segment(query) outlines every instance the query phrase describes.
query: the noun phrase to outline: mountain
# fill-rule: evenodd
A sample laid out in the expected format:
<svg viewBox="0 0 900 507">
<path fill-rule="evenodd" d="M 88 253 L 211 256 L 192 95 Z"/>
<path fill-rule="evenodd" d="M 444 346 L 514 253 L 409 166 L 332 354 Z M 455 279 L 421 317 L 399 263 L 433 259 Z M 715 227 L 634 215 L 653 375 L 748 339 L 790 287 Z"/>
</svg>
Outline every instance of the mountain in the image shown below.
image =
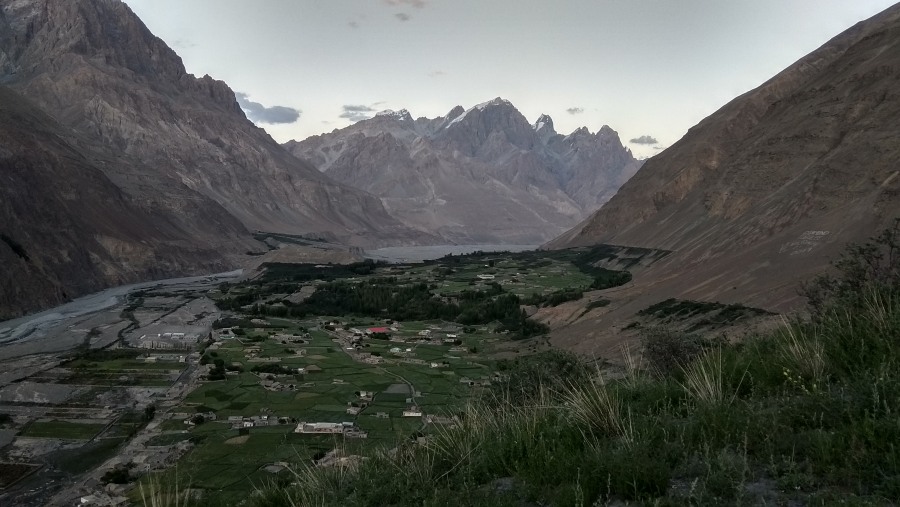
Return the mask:
<svg viewBox="0 0 900 507">
<path fill-rule="evenodd" d="M 605 125 L 594 135 L 584 127 L 566 136 L 556 133 L 551 117 L 543 115 L 533 125 L 508 101 L 498 98 L 467 109 L 457 106 L 444 117 L 414 119 L 407 110 L 385 111 L 340 130 L 283 145 L 298 157 L 309 161 L 333 179 L 380 196 L 392 215 L 420 230 L 434 232 L 452 243 L 541 243 L 559 234 L 602 204 L 636 171 L 640 164 L 621 143 L 616 132 Z"/>
<path fill-rule="evenodd" d="M 757 88 L 738 97 L 691 129 L 679 142 L 647 161 L 613 198 L 588 219 L 546 246 L 556 248 L 602 243 L 668 250 L 673 253 L 636 275 L 634 291 L 645 301 L 655 302 L 670 297 L 745 303 L 772 310 L 790 309 L 802 301 L 797 294 L 799 282 L 821 271 L 850 242 L 859 242 L 877 233 L 900 215 L 900 111 L 900 6 L 895 6 L 847 30 Z"/>
<path fill-rule="evenodd" d="M 0 171 L 3 177 L 0 193 L 0 269 L 0 315 L 12 316 L 24 311 L 53 305 L 77 295 L 97 291 L 107 286 L 142 279 L 161 278 L 170 273 L 195 271 L 220 272 L 234 264 L 227 254 L 239 248 L 254 248 L 245 228 L 214 202 L 192 192 L 184 192 L 179 197 L 184 206 L 182 213 L 174 213 L 152 196 L 141 202 L 126 194 L 105 175 L 103 167 L 122 163 L 114 157 L 93 152 L 80 137 L 64 127 L 20 95 L 6 87 L 0 86 Z"/>
<path fill-rule="evenodd" d="M 14 268 L 0 276 L 0 315 L 14 315 L 113 284 L 237 266 L 237 254 L 265 248 L 249 235 L 254 230 L 300 235 L 355 245 L 411 242 L 421 235 L 389 216 L 378 198 L 332 180 L 285 150 L 247 119 L 236 101 L 234 92 L 223 82 L 187 74 L 180 58 L 148 30 L 121 0 L 0 0 L 0 77 L 3 132 L 0 149 L 4 171 L 0 217 L 0 259 L 12 260 Z"/>
</svg>

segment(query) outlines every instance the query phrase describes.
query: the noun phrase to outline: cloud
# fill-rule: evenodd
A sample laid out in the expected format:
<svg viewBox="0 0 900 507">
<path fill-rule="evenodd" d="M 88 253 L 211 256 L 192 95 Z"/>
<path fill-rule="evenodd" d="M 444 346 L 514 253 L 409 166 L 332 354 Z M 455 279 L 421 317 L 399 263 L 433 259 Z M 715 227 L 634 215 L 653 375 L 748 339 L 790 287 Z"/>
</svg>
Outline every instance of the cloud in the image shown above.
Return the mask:
<svg viewBox="0 0 900 507">
<path fill-rule="evenodd" d="M 584 113 L 584 108 L 580 107 L 572 107 L 565 110 L 571 115 L 575 115 Z"/>
<path fill-rule="evenodd" d="M 354 29 L 359 28 L 359 23 L 356 21 L 349 21 L 347 25 Z"/>
<path fill-rule="evenodd" d="M 446 75 L 446 72 L 445 72 L 441 70 L 435 70 L 428 73 L 428 76 L 434 78 L 441 77 Z"/>
<path fill-rule="evenodd" d="M 395 17 L 402 22 L 410 21 L 411 17 L 411 16 L 405 13 L 400 12 L 402 13 L 398 13 L 394 14 Z"/>
<path fill-rule="evenodd" d="M 630 140 L 629 142 L 633 144 L 652 145 L 658 144 L 658 140 L 657 140 L 651 136 L 647 135 L 642 135 L 642 136 Z"/>
<path fill-rule="evenodd" d="M 392 6 L 401 6 L 405 5 L 420 9 L 426 6 L 427 2 L 426 0 L 384 0 L 384 4 L 385 3 Z"/>
<path fill-rule="evenodd" d="M 179 38 L 174 41 L 172 45 L 180 49 L 188 49 L 192 48 L 197 47 L 197 44 L 192 41 L 188 39 L 183 38 Z"/>
<path fill-rule="evenodd" d="M 282 106 L 275 106 L 267 107 L 259 103 L 250 100 L 247 94 L 239 92 L 235 94 L 237 101 L 246 114 L 247 118 L 255 123 L 274 124 L 288 124 L 296 122 L 299 118 L 302 112 L 298 109 Z"/>
<path fill-rule="evenodd" d="M 376 110 L 373 107 L 365 105 L 343 105 L 342 108 L 343 112 L 339 116 L 340 118 L 344 118 L 354 123 L 366 119 L 371 118 Z"/>
</svg>

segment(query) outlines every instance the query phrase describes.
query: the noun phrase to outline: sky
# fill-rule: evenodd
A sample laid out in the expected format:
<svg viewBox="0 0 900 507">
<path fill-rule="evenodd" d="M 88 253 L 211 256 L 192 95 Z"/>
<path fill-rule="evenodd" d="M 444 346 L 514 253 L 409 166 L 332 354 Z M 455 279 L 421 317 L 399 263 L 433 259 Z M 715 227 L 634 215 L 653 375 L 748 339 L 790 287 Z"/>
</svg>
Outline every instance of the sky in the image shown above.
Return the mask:
<svg viewBox="0 0 900 507">
<path fill-rule="evenodd" d="M 181 56 L 188 72 L 200 76 L 207 74 L 230 84 L 247 116 L 281 143 L 345 127 L 380 110 L 406 108 L 415 117 L 445 116 L 456 104 L 467 108 L 499 96 L 510 101 L 533 123 L 540 114 L 550 114 L 559 133 L 567 134 L 584 125 L 594 133 L 605 123 L 618 132 L 622 142 L 640 158 L 651 156 L 680 139 L 688 129 L 735 97 L 754 88 L 844 30 L 894 4 L 891 0 L 180 0 L 124 0 L 146 25 Z"/>
</svg>

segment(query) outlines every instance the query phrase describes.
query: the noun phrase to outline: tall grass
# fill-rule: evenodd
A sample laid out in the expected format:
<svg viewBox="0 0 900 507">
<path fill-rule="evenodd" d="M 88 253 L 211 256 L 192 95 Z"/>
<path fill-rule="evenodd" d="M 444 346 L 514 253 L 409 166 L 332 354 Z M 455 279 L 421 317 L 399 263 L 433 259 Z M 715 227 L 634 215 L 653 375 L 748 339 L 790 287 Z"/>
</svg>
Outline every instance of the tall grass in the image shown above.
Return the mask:
<svg viewBox="0 0 900 507">
<path fill-rule="evenodd" d="M 697 401 L 710 404 L 718 404 L 726 401 L 726 397 L 723 373 L 722 350 L 717 348 L 700 357 L 683 370 L 685 380 L 682 386 L 689 397 Z"/>
</svg>

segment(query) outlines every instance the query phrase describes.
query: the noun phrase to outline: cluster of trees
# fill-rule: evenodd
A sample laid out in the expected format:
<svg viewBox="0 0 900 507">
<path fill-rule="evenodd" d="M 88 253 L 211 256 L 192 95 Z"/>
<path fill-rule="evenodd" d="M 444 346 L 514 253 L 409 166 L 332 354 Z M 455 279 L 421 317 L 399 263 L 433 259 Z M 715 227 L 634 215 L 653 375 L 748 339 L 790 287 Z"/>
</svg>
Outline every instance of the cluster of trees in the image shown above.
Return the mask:
<svg viewBox="0 0 900 507">
<path fill-rule="evenodd" d="M 208 379 L 212 381 L 219 380 L 224 380 L 226 375 L 225 370 L 224 360 L 220 358 L 216 358 L 213 362 L 214 366 L 209 372 Z"/>
<path fill-rule="evenodd" d="M 579 289 L 565 288 L 545 295 L 535 293 L 525 299 L 523 304 L 546 307 L 554 307 L 565 302 L 577 300 L 583 298 L 583 291 Z"/>
<path fill-rule="evenodd" d="M 520 308 L 521 302 L 517 295 L 505 292 L 499 284 L 490 284 L 486 290 L 474 290 L 464 291 L 455 298 L 445 298 L 432 294 L 429 286 L 425 282 L 398 286 L 396 278 L 378 278 L 359 283 L 339 281 L 321 285 L 313 295 L 302 303 L 296 304 L 285 302 L 276 305 L 256 304 L 251 307 L 251 314 L 271 316 L 303 318 L 309 315 L 352 315 L 399 320 L 426 320 L 439 319 L 457 322 L 466 325 L 480 325 L 498 321 L 502 324 L 501 328 L 521 337 L 529 337 L 547 332 L 547 327 L 529 319 Z"/>
<path fill-rule="evenodd" d="M 258 373 L 276 374 L 281 375 L 286 375 L 296 373 L 294 369 L 287 367 L 281 365 L 277 363 L 264 363 L 255 365 L 251 368 L 251 372 Z"/>
<path fill-rule="evenodd" d="M 316 267 L 316 265 L 304 264 L 265 263 L 266 272 L 261 280 L 262 284 L 281 281 L 288 282 L 297 282 L 317 280 L 331 281 L 338 279 L 372 274 L 376 268 L 387 263 L 368 259 L 364 261 L 345 265 L 330 265 L 326 267 Z"/>
</svg>

